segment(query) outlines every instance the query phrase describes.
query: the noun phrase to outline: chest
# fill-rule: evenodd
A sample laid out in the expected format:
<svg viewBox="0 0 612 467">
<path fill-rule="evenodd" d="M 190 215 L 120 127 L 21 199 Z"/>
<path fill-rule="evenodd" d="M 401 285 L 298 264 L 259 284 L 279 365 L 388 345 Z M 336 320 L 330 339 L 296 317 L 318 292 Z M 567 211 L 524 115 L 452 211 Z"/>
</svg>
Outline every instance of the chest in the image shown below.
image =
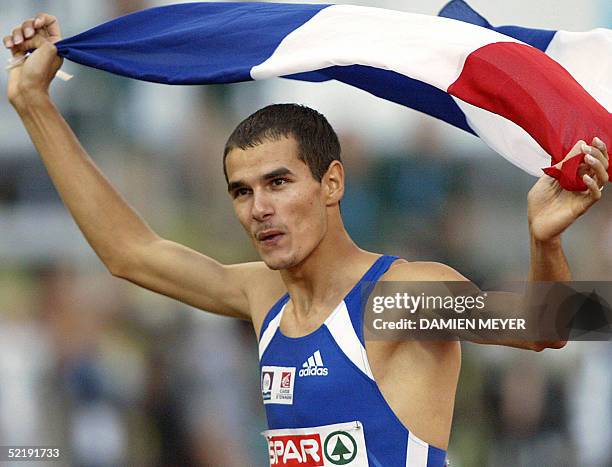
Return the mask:
<svg viewBox="0 0 612 467">
<path fill-rule="evenodd" d="M 372 379 L 364 349 L 355 342 L 339 336 L 324 325 L 306 336 L 295 338 L 284 335 L 278 328 L 260 359 L 262 396 L 269 420 L 281 419 L 285 420 L 290 419 L 294 422 L 324 424 L 328 414 L 334 414 L 333 423 L 341 416 L 364 409 L 370 401 L 376 397 L 376 387 Z"/>
</svg>

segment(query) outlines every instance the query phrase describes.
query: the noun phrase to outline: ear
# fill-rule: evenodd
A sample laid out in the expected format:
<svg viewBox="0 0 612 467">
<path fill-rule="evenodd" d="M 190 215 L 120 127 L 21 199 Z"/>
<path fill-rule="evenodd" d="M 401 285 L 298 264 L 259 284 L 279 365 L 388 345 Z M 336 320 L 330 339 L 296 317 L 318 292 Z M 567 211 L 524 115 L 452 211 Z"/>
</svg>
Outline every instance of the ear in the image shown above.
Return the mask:
<svg viewBox="0 0 612 467">
<path fill-rule="evenodd" d="M 341 162 L 337 160 L 331 161 L 331 163 L 323 177 L 321 184 L 322 183 L 326 206 L 331 206 L 339 203 L 343 196 L 344 192 L 344 168 Z"/>
</svg>

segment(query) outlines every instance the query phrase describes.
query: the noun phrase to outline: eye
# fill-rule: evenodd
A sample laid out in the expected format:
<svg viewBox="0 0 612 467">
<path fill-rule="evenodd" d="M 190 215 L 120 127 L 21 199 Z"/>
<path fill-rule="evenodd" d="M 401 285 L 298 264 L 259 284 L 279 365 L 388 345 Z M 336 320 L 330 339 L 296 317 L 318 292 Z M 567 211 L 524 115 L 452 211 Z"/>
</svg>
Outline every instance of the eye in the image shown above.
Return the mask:
<svg viewBox="0 0 612 467">
<path fill-rule="evenodd" d="M 288 183 L 288 179 L 281 177 L 276 177 L 278 178 L 274 178 L 271 183 L 275 186 L 280 186 L 285 184 Z"/>
<path fill-rule="evenodd" d="M 250 193 L 250 189 L 244 187 L 242 188 L 237 188 L 233 193 L 233 197 L 236 198 L 243 196 L 245 196 Z"/>
</svg>

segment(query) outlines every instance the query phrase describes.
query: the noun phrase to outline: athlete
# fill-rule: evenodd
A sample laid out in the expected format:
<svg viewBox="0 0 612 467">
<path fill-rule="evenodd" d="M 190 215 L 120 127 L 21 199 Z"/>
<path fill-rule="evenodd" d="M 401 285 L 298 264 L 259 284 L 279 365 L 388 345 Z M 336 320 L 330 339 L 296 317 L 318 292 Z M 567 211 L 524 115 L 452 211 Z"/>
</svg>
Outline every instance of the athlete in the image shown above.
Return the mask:
<svg viewBox="0 0 612 467">
<path fill-rule="evenodd" d="M 227 265 L 157 235 L 122 198 L 88 156 L 48 96 L 49 85 L 62 63 L 53 44 L 61 38 L 57 18 L 42 13 L 18 26 L 2 41 L 16 59 L 30 49 L 34 52 L 24 62 L 10 71 L 7 96 L 19 115 L 64 202 L 95 252 L 113 275 L 209 312 L 250 320 L 259 340 L 263 396 L 270 429 L 267 433 L 271 465 L 443 466 L 449 438 L 460 363 L 460 342 L 404 341 L 364 341 L 358 289 L 362 281 L 454 281 L 467 279 L 446 265 L 427 262 L 412 262 L 359 249 L 345 230 L 339 208 L 344 190 L 344 173 L 337 136 L 324 117 L 313 110 L 298 105 L 277 105 L 264 108 L 244 120 L 229 137 L 224 154 L 224 170 L 235 213 L 262 259 L 258 262 Z M 555 180 L 545 175 L 538 180 L 527 197 L 531 247 L 530 280 L 568 281 L 571 274 L 561 247 L 560 234 L 602 197 L 600 189 L 607 181 L 608 156 L 605 145 L 597 137 L 589 144 L 578 142 L 567 157 L 587 152 L 584 180 L 589 190 L 580 193 L 564 191 Z M 524 342 L 519 345 L 534 350 L 563 346 L 565 342 Z"/>
</svg>

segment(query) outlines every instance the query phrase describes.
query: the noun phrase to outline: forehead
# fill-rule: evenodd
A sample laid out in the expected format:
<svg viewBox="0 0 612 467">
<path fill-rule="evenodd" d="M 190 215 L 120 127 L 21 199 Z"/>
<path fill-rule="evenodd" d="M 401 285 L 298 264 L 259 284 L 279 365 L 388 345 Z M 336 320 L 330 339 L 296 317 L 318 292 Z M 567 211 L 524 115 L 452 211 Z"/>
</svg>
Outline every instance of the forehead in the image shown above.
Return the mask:
<svg viewBox="0 0 612 467">
<path fill-rule="evenodd" d="M 310 173 L 307 165 L 299 159 L 299 149 L 297 141 L 291 137 L 283 137 L 277 140 L 266 140 L 254 147 L 244 149 L 236 148 L 231 150 L 228 154 L 225 162 L 229 181 L 230 180 L 254 178 L 283 166 L 288 168 L 293 172 L 297 174 Z"/>
</svg>

